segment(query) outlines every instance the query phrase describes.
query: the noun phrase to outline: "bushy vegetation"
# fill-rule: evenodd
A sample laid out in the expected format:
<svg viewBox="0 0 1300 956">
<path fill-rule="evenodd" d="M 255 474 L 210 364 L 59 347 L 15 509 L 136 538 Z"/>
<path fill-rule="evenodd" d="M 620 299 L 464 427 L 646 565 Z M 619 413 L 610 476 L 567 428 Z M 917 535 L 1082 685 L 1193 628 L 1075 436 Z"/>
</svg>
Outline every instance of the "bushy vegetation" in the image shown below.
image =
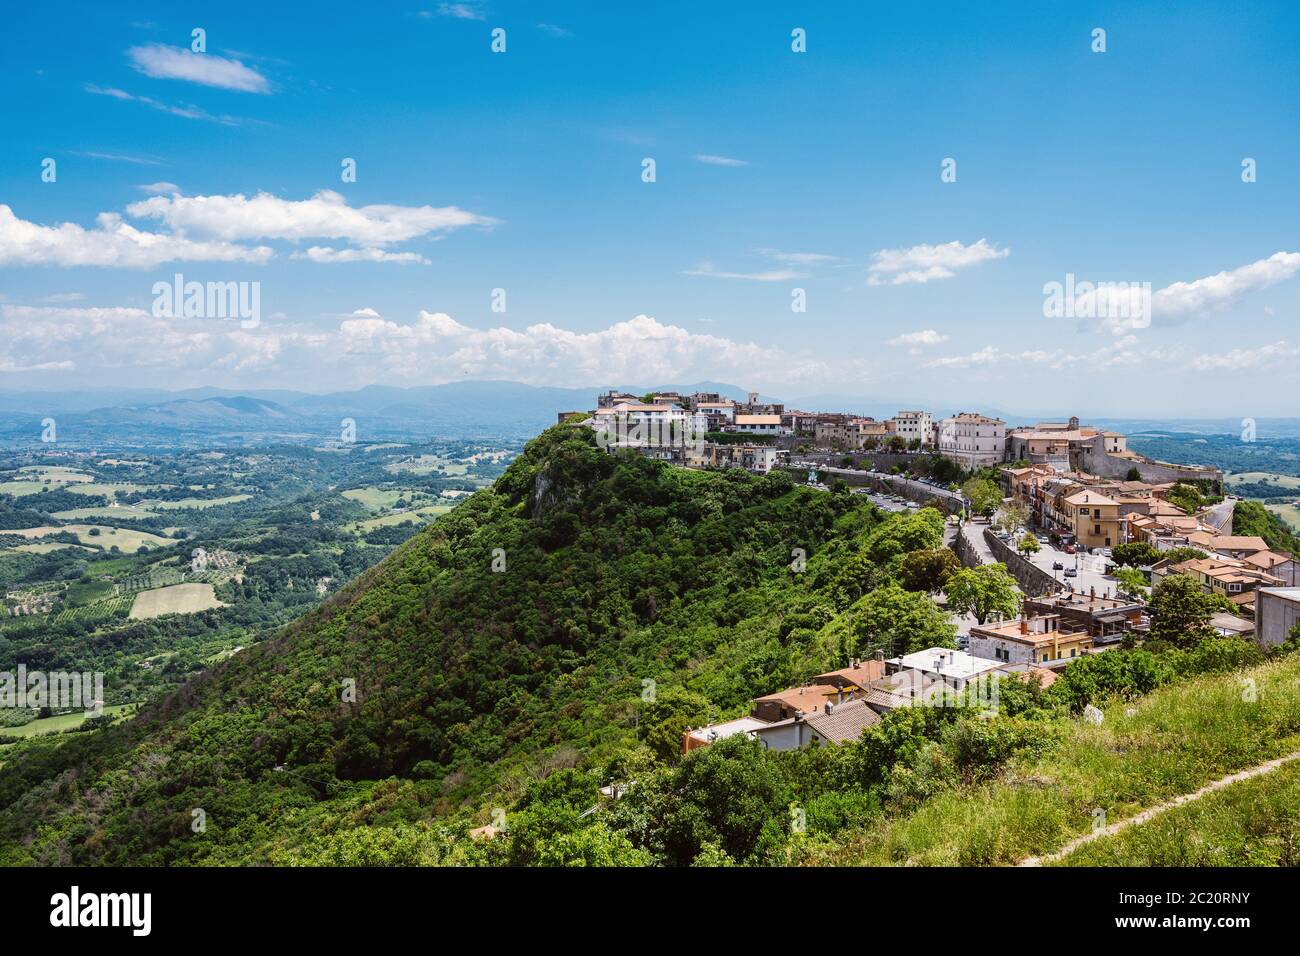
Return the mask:
<svg viewBox="0 0 1300 956">
<path fill-rule="evenodd" d="M 1232 532 L 1234 535 L 1259 536 L 1275 551 L 1300 556 L 1300 537 L 1291 530 L 1280 518 L 1266 509 L 1262 504 L 1252 501 L 1238 501 L 1234 507 Z"/>
</svg>

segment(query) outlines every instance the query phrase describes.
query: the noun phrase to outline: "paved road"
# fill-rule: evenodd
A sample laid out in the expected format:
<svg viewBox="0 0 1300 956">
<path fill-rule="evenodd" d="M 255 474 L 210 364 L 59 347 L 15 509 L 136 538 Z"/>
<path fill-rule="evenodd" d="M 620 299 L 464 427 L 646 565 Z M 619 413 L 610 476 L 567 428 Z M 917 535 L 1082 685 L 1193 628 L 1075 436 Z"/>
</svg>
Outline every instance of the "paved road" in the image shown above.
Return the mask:
<svg viewBox="0 0 1300 956">
<path fill-rule="evenodd" d="M 1203 514 L 1202 518 L 1207 524 L 1211 524 L 1225 534 L 1230 534 L 1236 501 L 1226 497 L 1224 501 L 1212 506 Z"/>
<path fill-rule="evenodd" d="M 1100 596 L 1109 593 L 1112 597 L 1118 587 L 1117 579 L 1104 573 L 1107 559 L 1099 555 L 1085 554 L 1069 555 L 1051 543 L 1041 544 L 1041 550 L 1028 558 L 1032 563 L 1054 577 L 1072 590 L 1087 593 L 1094 587 Z M 1064 569 L 1073 568 L 1077 570 L 1077 577 L 1064 576 Z M 1059 571 L 1053 570 L 1052 564 L 1059 562 L 1065 567 Z"/>
</svg>

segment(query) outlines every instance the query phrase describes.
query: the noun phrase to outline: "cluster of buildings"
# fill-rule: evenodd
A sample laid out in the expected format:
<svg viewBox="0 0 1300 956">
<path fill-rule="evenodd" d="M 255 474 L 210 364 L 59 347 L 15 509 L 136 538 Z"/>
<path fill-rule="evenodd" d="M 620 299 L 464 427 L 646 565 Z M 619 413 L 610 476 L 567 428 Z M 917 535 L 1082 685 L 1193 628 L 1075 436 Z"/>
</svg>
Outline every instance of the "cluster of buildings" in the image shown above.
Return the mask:
<svg viewBox="0 0 1300 956">
<path fill-rule="evenodd" d="M 894 708 L 908 706 L 944 706 L 956 701 L 996 704 L 995 682 L 1005 677 L 1028 679 L 1032 674 L 1045 687 L 1057 678 L 1054 670 L 1035 665 L 1032 660 L 1008 661 L 983 657 L 960 650 L 936 647 L 888 659 L 878 652 L 873 660 L 851 662 L 850 667 L 814 676 L 806 683 L 754 699 L 748 716 L 684 731 L 682 753 L 743 733 L 760 741 L 766 748 L 778 751 L 802 749 L 857 740 L 863 732 L 879 723 L 885 713 Z"/>
<path fill-rule="evenodd" d="M 793 450 L 810 448 L 830 452 L 888 451 L 937 453 L 968 471 L 1011 462 L 1026 462 L 1036 475 L 1086 474 L 1114 481 L 1126 480 L 1136 469 L 1144 482 L 1221 481 L 1218 469 L 1153 461 L 1128 449 L 1126 435 L 1079 423 L 1078 418 L 1007 429 L 1004 420 L 970 411 L 939 419 L 925 410 L 903 410 L 885 420 L 843 412 L 794 410 L 781 403 L 761 401 L 757 392 L 750 392 L 743 403 L 709 391 L 686 395 L 670 391 L 638 396 L 612 389 L 598 397 L 596 410 L 561 413 L 561 422 L 578 415 L 600 432 L 619 435 L 618 447 L 636 447 L 643 453 L 689 466 L 733 465 L 763 472 L 786 459 Z M 773 446 L 775 453 L 713 451 L 706 444 L 743 445 L 749 435 L 756 439 L 749 444 Z M 1132 488 L 1132 497 L 1144 497 L 1142 490 Z"/>
</svg>

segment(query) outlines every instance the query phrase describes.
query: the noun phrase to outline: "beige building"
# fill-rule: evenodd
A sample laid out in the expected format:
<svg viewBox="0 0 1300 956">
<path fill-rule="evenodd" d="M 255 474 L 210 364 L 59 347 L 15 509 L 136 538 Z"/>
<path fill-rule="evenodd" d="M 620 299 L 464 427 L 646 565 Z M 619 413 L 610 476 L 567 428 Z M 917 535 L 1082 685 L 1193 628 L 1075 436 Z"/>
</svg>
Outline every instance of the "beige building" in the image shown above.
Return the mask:
<svg viewBox="0 0 1300 956">
<path fill-rule="evenodd" d="M 1076 541 L 1090 548 L 1099 547 L 1111 547 L 1125 541 L 1120 512 L 1120 504 L 1113 499 L 1092 490 L 1081 490 L 1064 499 L 1065 513 L 1071 520 L 1071 528 Z"/>
<path fill-rule="evenodd" d="M 1014 664 L 1043 664 L 1076 658 L 1088 652 L 1093 646 L 1093 637 L 1086 628 L 1063 628 L 1060 615 L 1050 614 L 1010 621 L 994 625 L 975 626 L 970 629 L 970 653 L 979 658 Z"/>
</svg>

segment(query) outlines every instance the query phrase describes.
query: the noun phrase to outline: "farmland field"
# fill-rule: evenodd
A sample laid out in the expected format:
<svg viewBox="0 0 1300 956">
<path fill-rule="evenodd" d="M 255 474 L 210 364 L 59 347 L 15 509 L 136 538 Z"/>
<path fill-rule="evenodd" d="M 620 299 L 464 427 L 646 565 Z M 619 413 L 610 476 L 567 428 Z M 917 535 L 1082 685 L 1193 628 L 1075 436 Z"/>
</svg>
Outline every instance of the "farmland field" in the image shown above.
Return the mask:
<svg viewBox="0 0 1300 956">
<path fill-rule="evenodd" d="M 67 548 L 71 548 L 79 550 L 87 550 L 83 546 L 60 542 L 36 542 L 28 544 L 18 545 L 1 550 L 24 553 L 45 554 Z"/>
<path fill-rule="evenodd" d="M 0 728 L 0 741 L 20 739 L 44 734 L 61 732 L 74 729 L 82 724 L 86 718 L 86 714 L 80 710 L 75 712 L 37 719 L 21 726 Z M 107 716 L 117 716 L 131 713 L 137 705 L 133 704 L 103 706 L 103 713 Z"/>
<path fill-rule="evenodd" d="M 1271 512 L 1277 515 L 1295 531 L 1300 532 L 1300 508 L 1293 504 L 1266 504 L 1265 507 Z"/>
<path fill-rule="evenodd" d="M 428 497 L 424 493 L 407 489 L 382 489 L 374 487 L 367 487 L 345 490 L 341 496 L 360 503 L 374 512 L 383 511 L 394 507 L 397 501 L 404 498 L 409 501 L 416 497 Z"/>
<path fill-rule="evenodd" d="M 192 508 L 202 509 L 241 502 L 252 498 L 251 494 L 235 494 L 218 498 L 188 498 L 171 501 L 157 500 L 145 500 L 138 503 L 138 507 L 144 507 L 154 510 L 170 510 Z"/>
<path fill-rule="evenodd" d="M 52 513 L 52 517 L 62 520 L 74 521 L 99 518 L 146 519 L 156 517 L 156 515 L 135 505 L 116 505 L 104 507 L 79 508 Z"/>
<path fill-rule="evenodd" d="M 217 601 L 212 584 L 190 583 L 143 591 L 137 594 L 129 615 L 131 619 L 148 619 L 166 614 L 189 613 L 225 606 L 221 601 Z"/>
<path fill-rule="evenodd" d="M 1279 474 L 1267 472 L 1243 472 L 1225 476 L 1225 483 L 1231 486 L 1236 484 L 1268 482 L 1275 485 L 1282 491 L 1300 490 L 1300 477 Z"/>
<path fill-rule="evenodd" d="M 74 533 L 82 544 L 107 550 L 115 544 L 123 553 L 135 553 L 143 544 L 151 548 L 165 547 L 175 542 L 170 539 L 146 532 L 92 525 L 74 524 L 63 526 L 42 526 L 34 528 L 20 529 L 9 532 L 26 538 L 39 538 L 62 532 Z M 91 534 L 91 529 L 98 529 L 98 535 Z"/>
</svg>

